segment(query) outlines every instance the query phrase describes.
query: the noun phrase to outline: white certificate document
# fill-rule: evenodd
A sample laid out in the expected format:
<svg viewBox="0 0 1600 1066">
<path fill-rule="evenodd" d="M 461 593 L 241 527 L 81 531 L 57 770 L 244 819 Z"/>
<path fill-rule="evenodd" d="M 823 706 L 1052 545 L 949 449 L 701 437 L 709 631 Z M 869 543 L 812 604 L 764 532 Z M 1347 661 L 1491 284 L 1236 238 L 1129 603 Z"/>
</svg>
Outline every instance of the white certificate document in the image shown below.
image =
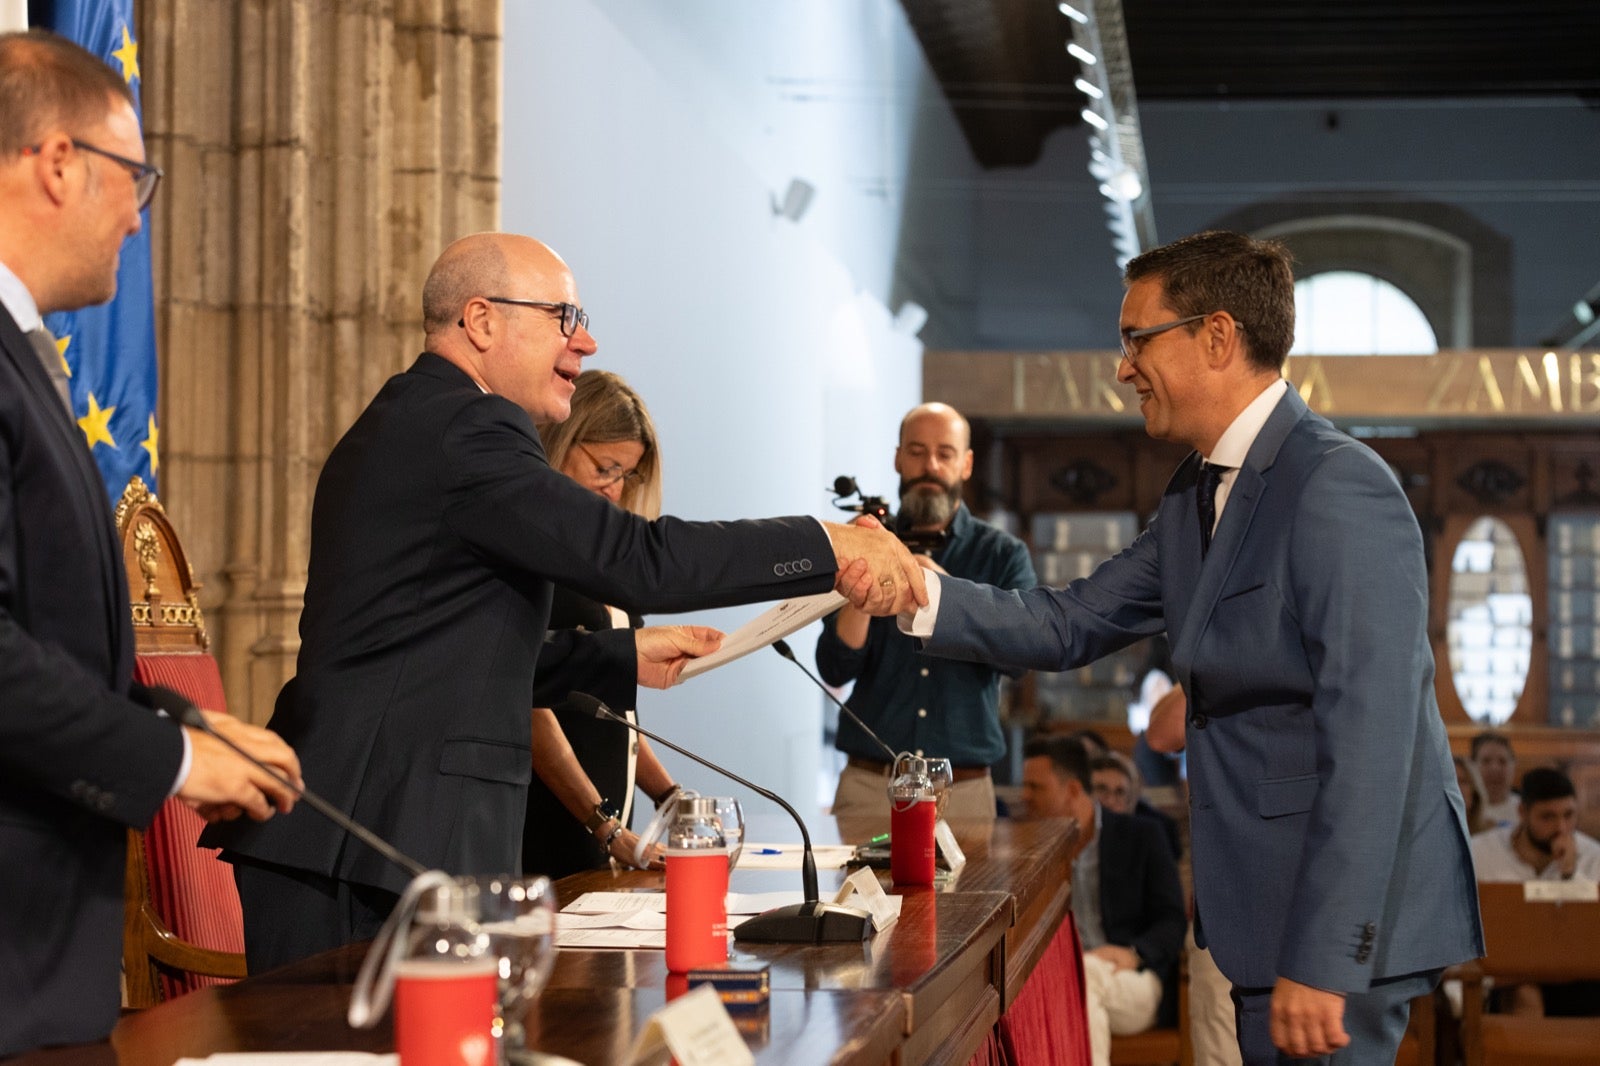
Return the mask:
<svg viewBox="0 0 1600 1066">
<path fill-rule="evenodd" d="M 761 649 L 834 611 L 847 602 L 844 596 L 832 590 L 826 592 L 781 602 L 726 637 L 718 651 L 689 662 L 680 674 L 680 680 L 685 680 Z"/>
</svg>

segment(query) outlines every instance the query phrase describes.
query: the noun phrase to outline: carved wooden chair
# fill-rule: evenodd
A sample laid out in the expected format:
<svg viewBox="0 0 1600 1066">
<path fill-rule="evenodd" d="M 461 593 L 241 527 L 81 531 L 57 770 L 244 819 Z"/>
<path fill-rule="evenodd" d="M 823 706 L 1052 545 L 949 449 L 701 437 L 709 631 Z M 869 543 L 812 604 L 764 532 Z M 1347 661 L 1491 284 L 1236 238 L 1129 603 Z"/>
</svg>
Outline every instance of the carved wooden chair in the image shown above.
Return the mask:
<svg viewBox="0 0 1600 1066">
<path fill-rule="evenodd" d="M 125 881 L 124 963 L 128 1007 L 144 1008 L 204 986 L 223 983 L 246 976 L 241 909 L 229 865 L 217 858 L 217 851 L 195 846 L 204 821 L 179 800 L 167 800 L 145 832 L 130 830 Z M 170 687 L 207 709 L 224 709 L 225 701 L 219 670 L 211 654 L 191 567 L 161 504 L 138 477 L 133 478 L 116 509 L 116 523 L 128 578 L 137 652 L 135 678 L 142 683 Z"/>
</svg>

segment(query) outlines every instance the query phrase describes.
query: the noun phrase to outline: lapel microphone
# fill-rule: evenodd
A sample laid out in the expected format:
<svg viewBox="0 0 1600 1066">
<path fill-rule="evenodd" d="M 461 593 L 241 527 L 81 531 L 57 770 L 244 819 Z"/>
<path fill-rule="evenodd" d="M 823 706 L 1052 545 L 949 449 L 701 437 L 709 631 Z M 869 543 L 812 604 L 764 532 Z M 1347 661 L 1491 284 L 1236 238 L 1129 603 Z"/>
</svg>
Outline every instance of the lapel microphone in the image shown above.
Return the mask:
<svg viewBox="0 0 1600 1066">
<path fill-rule="evenodd" d="M 887 761 L 892 767 L 898 762 L 898 754 L 885 742 L 845 703 L 839 700 L 830 689 L 797 658 L 785 640 L 779 638 L 771 645 L 778 654 L 795 664 L 843 714 L 867 736 L 886 756 Z"/>
<path fill-rule="evenodd" d="M 215 729 L 203 713 L 189 700 L 175 691 L 161 686 L 146 686 L 146 692 L 153 706 L 178 722 L 211 736 L 293 793 L 335 824 L 414 877 L 429 872 L 423 866 L 354 821 L 343 812 L 307 788 L 298 786 Z"/>
<path fill-rule="evenodd" d="M 800 830 L 803 842 L 802 874 L 804 902 L 767 911 L 746 920 L 733 930 L 734 939 L 749 942 L 787 943 L 860 942 L 872 931 L 871 916 L 866 912 L 855 908 L 819 901 L 817 874 L 813 849 L 807 828 L 796 810 L 780 796 L 618 715 L 597 698 L 587 693 L 572 691 L 568 697 L 571 706 L 590 716 L 615 723 L 665 746 L 741 785 L 779 806 L 791 816 Z"/>
</svg>

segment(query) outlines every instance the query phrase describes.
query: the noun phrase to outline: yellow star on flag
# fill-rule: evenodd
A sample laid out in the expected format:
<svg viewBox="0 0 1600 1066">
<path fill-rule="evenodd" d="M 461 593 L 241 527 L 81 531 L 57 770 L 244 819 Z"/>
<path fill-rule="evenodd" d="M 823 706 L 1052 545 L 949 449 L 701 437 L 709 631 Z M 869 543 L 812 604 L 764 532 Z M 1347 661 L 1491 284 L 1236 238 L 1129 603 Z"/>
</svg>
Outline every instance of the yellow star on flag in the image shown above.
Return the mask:
<svg viewBox="0 0 1600 1066">
<path fill-rule="evenodd" d="M 88 412 L 77 421 L 86 438 L 90 450 L 98 443 L 102 442 L 114 449 L 117 445 L 109 430 L 109 422 L 116 410 L 115 406 L 104 408 L 100 407 L 95 396 L 91 392 L 88 397 Z"/>
<path fill-rule="evenodd" d="M 159 440 L 159 431 L 153 413 L 149 417 L 148 422 L 147 439 L 140 444 L 148 452 L 152 471 L 156 471 L 159 466 L 158 446 Z"/>
<path fill-rule="evenodd" d="M 130 84 L 136 78 L 141 77 L 138 62 L 138 45 L 130 36 L 127 26 L 123 24 L 121 28 L 122 46 L 112 51 L 111 55 L 117 59 L 122 68 L 122 74 L 126 82 Z"/>
<path fill-rule="evenodd" d="M 65 355 L 72 338 L 70 334 L 56 339 L 55 343 L 61 359 L 63 369 L 69 378 L 72 376 L 71 368 L 66 359 Z"/>
</svg>

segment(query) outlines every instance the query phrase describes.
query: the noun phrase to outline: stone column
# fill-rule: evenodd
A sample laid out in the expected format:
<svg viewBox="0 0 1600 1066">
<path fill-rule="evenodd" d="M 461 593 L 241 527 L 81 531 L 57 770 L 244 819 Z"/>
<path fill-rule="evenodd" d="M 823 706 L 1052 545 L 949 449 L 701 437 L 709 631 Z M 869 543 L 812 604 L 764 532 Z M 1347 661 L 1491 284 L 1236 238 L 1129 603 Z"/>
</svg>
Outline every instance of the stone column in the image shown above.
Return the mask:
<svg viewBox="0 0 1600 1066">
<path fill-rule="evenodd" d="M 194 563 L 232 711 L 264 722 L 280 685 L 293 672 L 308 553 L 311 499 L 325 455 L 387 377 L 410 363 L 420 346 L 420 290 L 427 268 L 445 242 L 499 222 L 500 0 L 143 0 L 138 10 L 147 148 L 168 174 L 152 216 L 161 382 L 160 494 Z"/>
</svg>

